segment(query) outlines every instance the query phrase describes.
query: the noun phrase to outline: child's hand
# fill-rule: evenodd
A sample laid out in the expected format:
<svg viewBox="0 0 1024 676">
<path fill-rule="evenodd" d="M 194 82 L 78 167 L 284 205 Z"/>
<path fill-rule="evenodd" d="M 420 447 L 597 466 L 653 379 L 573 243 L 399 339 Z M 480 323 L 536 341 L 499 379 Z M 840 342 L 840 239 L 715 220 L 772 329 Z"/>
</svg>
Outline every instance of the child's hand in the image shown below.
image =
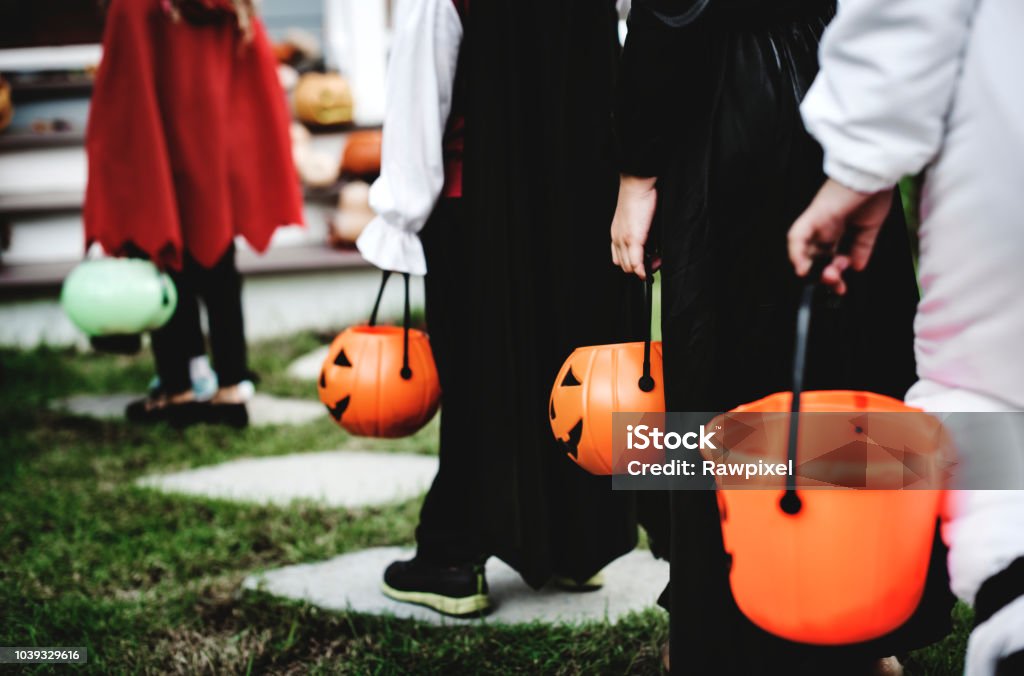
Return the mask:
<svg viewBox="0 0 1024 676">
<path fill-rule="evenodd" d="M 840 294 L 844 294 L 847 288 L 841 274 L 850 267 L 859 272 L 867 266 L 880 228 L 889 211 L 893 196 L 892 190 L 871 194 L 857 192 L 829 178 L 805 211 L 793 224 L 788 235 L 789 256 L 798 275 L 805 276 L 811 268 L 813 258 L 819 255 L 835 253 L 833 260 L 823 271 L 821 280 Z"/>
<path fill-rule="evenodd" d="M 620 185 L 616 209 L 611 228 L 611 238 L 612 262 L 626 272 L 635 274 L 642 279 L 646 279 L 647 272 L 644 266 L 644 250 L 655 211 L 657 200 L 655 185 L 656 178 L 642 178 L 623 175 L 620 179 Z"/>
</svg>

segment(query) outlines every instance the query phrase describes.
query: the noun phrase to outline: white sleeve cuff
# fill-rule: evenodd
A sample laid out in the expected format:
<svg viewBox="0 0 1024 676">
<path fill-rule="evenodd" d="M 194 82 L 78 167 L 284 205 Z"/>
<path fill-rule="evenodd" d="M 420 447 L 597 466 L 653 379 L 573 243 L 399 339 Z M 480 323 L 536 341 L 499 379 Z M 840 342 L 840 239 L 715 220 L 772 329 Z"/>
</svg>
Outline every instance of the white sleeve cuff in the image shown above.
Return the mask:
<svg viewBox="0 0 1024 676">
<path fill-rule="evenodd" d="M 356 245 L 364 259 L 381 269 L 425 276 L 427 268 L 423 247 L 418 235 L 388 223 L 383 217 L 379 216 L 369 223 L 357 240 Z"/>
<path fill-rule="evenodd" d="M 843 162 L 830 153 L 826 153 L 824 165 L 824 171 L 828 177 L 847 187 L 860 193 L 873 194 L 893 187 L 895 182 Z"/>
</svg>

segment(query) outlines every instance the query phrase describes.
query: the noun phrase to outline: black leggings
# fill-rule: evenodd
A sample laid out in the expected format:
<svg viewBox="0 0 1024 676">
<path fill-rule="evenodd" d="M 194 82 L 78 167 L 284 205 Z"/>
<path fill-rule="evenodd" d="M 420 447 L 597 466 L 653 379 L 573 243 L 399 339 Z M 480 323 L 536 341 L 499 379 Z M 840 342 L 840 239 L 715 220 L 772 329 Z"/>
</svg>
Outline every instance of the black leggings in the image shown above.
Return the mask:
<svg viewBox="0 0 1024 676">
<path fill-rule="evenodd" d="M 235 385 L 248 377 L 247 358 L 241 297 L 241 279 L 235 264 L 235 248 L 233 244 L 212 268 L 205 268 L 196 262 L 189 253 L 185 251 L 182 271 L 168 271 L 177 288 L 178 300 L 176 309 L 170 320 L 160 329 L 152 333 L 152 346 L 158 374 L 164 391 L 173 394 L 191 389 L 189 363 L 192 358 L 206 353 L 199 312 L 199 298 L 203 300 L 207 313 L 213 364 L 221 387 Z"/>
</svg>

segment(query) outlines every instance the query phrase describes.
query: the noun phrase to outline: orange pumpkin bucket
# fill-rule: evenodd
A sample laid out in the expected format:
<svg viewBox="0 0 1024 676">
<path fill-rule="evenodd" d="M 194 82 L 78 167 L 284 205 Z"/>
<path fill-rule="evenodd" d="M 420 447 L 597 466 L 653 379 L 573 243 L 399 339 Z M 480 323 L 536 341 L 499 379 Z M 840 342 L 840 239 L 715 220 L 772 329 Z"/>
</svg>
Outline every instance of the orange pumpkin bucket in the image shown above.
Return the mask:
<svg viewBox="0 0 1024 676">
<path fill-rule="evenodd" d="M 646 341 L 583 347 L 577 348 L 564 363 L 555 380 L 549 404 L 549 416 L 552 432 L 570 458 L 591 474 L 606 475 L 625 473 L 613 460 L 613 412 L 663 412 L 665 407 L 661 342 L 652 342 L 650 332 L 653 292 L 651 278 L 649 274 L 645 287 L 647 302 L 647 334 Z"/>
<path fill-rule="evenodd" d="M 410 327 L 409 290 L 409 275 L 405 274 L 405 309 L 403 326 L 376 326 L 376 320 L 380 303 L 390 272 L 385 272 L 369 324 L 348 328 L 334 339 L 322 367 L 318 383 L 318 394 L 336 423 L 354 435 L 387 438 L 408 436 L 422 428 L 437 413 L 440 397 L 440 385 L 427 334 Z"/>
<path fill-rule="evenodd" d="M 754 487 L 727 489 L 728 479 L 718 478 L 722 534 L 726 551 L 731 555 L 730 584 L 739 609 L 758 626 L 778 636 L 798 642 L 823 645 L 849 644 L 880 637 L 896 629 L 912 616 L 923 594 L 942 497 L 937 478 L 943 435 L 939 421 L 890 397 L 871 393 L 846 391 L 801 391 L 814 285 L 809 284 L 803 295 L 798 322 L 793 393 L 779 393 L 740 407 L 711 423 L 722 424 L 728 441 L 730 423 L 743 428 L 736 442 L 714 452 L 717 461 L 741 463 L 785 463 L 796 470 L 784 479 L 766 479 Z M 933 488 L 906 489 L 908 463 L 915 467 L 912 477 Z M 852 486 L 887 486 L 886 490 L 859 489 Z"/>
<path fill-rule="evenodd" d="M 549 406 L 549 415 L 552 431 L 571 459 L 593 475 L 608 475 L 622 473 L 613 460 L 613 412 L 663 411 L 665 406 L 662 372 L 662 356 L 661 343 L 629 343 L 582 347 L 575 350 L 564 364 L 556 379 Z M 644 390 L 640 383 L 644 370 L 645 350 L 649 350 L 650 390 Z"/>
</svg>

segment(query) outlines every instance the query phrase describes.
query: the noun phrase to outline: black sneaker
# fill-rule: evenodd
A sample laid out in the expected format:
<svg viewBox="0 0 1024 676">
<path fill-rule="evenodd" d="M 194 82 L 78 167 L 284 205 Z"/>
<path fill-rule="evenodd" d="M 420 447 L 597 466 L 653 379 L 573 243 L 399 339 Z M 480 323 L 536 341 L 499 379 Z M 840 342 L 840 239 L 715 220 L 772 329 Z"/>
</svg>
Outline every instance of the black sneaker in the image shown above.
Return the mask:
<svg viewBox="0 0 1024 676">
<path fill-rule="evenodd" d="M 394 561 L 385 571 L 382 586 L 383 593 L 394 600 L 422 605 L 449 616 L 464 617 L 483 614 L 490 606 L 483 564 L 468 564 L 457 566 L 448 566 L 428 564 L 414 558 L 408 561 Z"/>
<path fill-rule="evenodd" d="M 211 403 L 204 403 L 205 411 L 204 422 L 216 425 L 223 425 L 239 429 L 247 427 L 249 423 L 249 418 L 246 403 Z"/>
<path fill-rule="evenodd" d="M 191 401 L 175 404 L 168 403 L 165 397 L 153 395 L 130 402 L 125 411 L 126 419 L 130 422 L 140 424 L 154 424 L 163 422 L 180 429 L 202 422 L 205 416 L 205 405 L 199 402 Z"/>
</svg>

